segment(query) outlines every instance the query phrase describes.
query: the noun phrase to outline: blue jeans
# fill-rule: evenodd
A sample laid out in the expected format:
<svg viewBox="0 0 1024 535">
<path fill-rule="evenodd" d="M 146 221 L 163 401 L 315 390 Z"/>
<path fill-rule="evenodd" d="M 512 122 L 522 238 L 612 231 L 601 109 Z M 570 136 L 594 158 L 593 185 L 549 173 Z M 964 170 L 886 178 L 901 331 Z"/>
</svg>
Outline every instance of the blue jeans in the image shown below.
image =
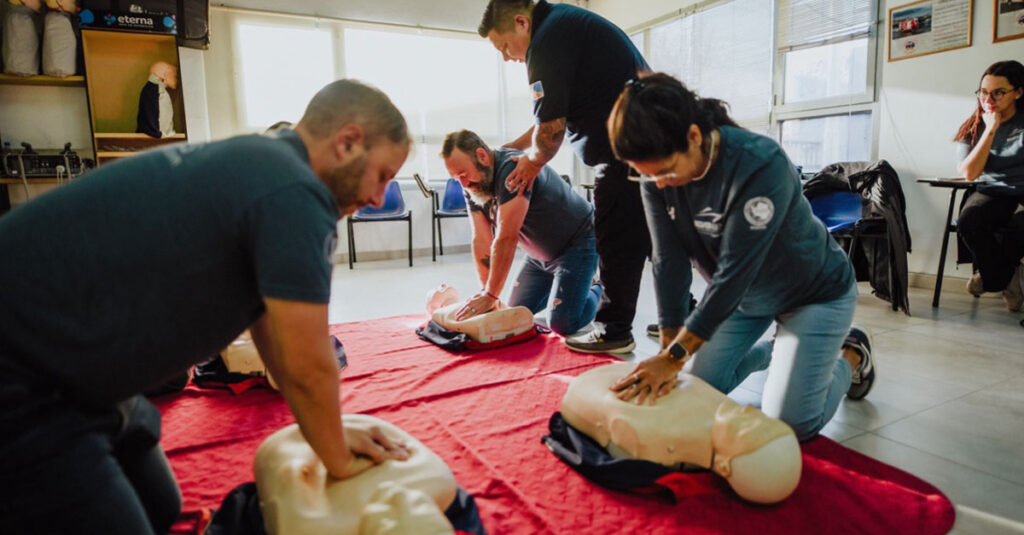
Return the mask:
<svg viewBox="0 0 1024 535">
<path fill-rule="evenodd" d="M 769 369 L 762 396 L 762 411 L 767 415 L 781 420 L 791 426 L 800 441 L 812 438 L 828 423 L 851 384 L 852 372 L 848 363 L 839 356 L 843 341 L 851 326 L 857 297 L 857 286 L 853 284 L 844 295 L 832 301 L 807 305 L 774 317 L 750 316 L 738 310 L 728 318 L 694 356 L 692 373 L 722 392 L 729 393 L 753 372 Z M 775 342 L 757 340 L 775 320 L 779 324 Z"/>
<path fill-rule="evenodd" d="M 513 306 L 523 306 L 536 313 L 549 308 L 549 326 L 556 334 L 567 335 L 575 332 L 593 321 L 602 292 L 601 287 L 591 283 L 598 263 L 594 233 L 592 227 L 582 236 L 576 239 L 562 255 L 548 262 L 544 262 L 528 257 L 518 275 L 508 305 Z"/>
</svg>

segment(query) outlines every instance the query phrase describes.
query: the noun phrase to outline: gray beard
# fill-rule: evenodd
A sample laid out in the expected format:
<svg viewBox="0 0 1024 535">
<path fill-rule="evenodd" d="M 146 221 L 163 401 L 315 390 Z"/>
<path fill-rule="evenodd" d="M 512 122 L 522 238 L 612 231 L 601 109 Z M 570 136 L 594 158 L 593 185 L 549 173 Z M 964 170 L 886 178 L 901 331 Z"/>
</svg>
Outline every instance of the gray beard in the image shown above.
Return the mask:
<svg viewBox="0 0 1024 535">
<path fill-rule="evenodd" d="M 494 177 L 493 166 L 484 166 L 478 163 L 476 165 L 483 175 L 482 180 L 475 185 L 464 188 L 473 202 L 481 207 L 485 206 L 489 202 L 494 198 L 493 190 L 494 184 Z"/>
</svg>

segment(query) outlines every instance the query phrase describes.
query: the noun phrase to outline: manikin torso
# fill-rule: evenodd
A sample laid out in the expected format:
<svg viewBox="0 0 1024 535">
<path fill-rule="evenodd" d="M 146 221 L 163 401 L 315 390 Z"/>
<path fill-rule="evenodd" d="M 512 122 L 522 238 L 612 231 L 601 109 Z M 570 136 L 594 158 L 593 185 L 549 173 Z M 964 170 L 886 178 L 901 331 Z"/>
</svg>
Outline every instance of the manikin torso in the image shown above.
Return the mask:
<svg viewBox="0 0 1024 535">
<path fill-rule="evenodd" d="M 453 528 L 442 513 L 453 503 L 457 489 L 453 475 L 442 459 L 412 436 L 392 424 L 367 415 L 347 414 L 343 416 L 344 427 L 368 429 L 376 425 L 390 440 L 404 442 L 410 456 L 406 461 L 390 460 L 369 468 L 350 478 L 339 480 L 330 476 L 295 424 L 284 428 L 265 439 L 257 451 L 254 462 L 255 477 L 266 531 L 272 535 L 436 534 L 453 533 Z M 369 460 L 360 458 L 359 462 L 373 464 Z"/>
<path fill-rule="evenodd" d="M 754 407 L 739 405 L 700 379 L 689 374 L 680 374 L 677 388 L 652 404 L 639 405 L 619 400 L 609 387 L 620 378 L 630 373 L 635 364 L 617 363 L 592 369 L 577 377 L 570 385 L 562 401 L 561 413 L 569 424 L 592 438 L 616 457 L 648 460 L 669 466 L 685 463 L 711 469 L 725 478 L 741 497 L 759 503 L 773 503 L 783 500 L 792 493 L 800 479 L 802 461 L 799 445 L 791 428 L 780 421 L 766 416 Z"/>
<path fill-rule="evenodd" d="M 504 307 L 460 321 L 455 320 L 455 316 L 465 303 L 459 300 L 458 292 L 452 287 L 443 284 L 437 288 L 428 292 L 427 311 L 433 321 L 448 330 L 467 334 L 472 339 L 482 343 L 487 343 L 500 340 L 523 333 L 534 327 L 534 316 L 527 307 Z"/>
</svg>

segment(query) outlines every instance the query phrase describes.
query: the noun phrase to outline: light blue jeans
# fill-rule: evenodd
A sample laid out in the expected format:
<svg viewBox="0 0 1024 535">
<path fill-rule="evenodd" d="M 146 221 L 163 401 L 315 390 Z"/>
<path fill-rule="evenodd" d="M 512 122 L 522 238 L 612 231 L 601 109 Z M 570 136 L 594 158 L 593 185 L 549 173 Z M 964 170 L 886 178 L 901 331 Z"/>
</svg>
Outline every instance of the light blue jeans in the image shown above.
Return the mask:
<svg viewBox="0 0 1024 535">
<path fill-rule="evenodd" d="M 548 262 L 541 262 L 528 256 L 518 275 L 508 305 L 513 306 L 525 306 L 535 314 L 549 308 L 549 326 L 556 334 L 567 335 L 574 333 L 590 323 L 594 318 L 602 290 L 600 286 L 591 283 L 598 264 L 594 231 L 591 227 L 560 256 Z"/>
<path fill-rule="evenodd" d="M 832 301 L 807 305 L 773 318 L 747 315 L 738 310 L 728 318 L 694 356 L 692 373 L 722 392 L 729 393 L 753 372 L 768 369 L 768 375 L 763 389 L 761 410 L 767 415 L 781 420 L 791 426 L 800 441 L 812 438 L 828 423 L 851 384 L 852 372 L 848 362 L 840 356 L 843 341 L 852 323 L 857 297 L 857 288 L 854 283 L 843 296 Z M 775 342 L 757 340 L 770 326 L 773 320 L 779 324 Z"/>
</svg>

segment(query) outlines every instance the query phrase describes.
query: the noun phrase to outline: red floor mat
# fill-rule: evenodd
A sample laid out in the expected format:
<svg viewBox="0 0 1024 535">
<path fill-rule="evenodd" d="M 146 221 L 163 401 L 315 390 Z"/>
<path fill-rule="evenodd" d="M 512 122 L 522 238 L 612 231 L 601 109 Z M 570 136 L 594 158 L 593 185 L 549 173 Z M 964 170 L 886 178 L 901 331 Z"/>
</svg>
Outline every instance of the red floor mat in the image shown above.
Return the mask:
<svg viewBox="0 0 1024 535">
<path fill-rule="evenodd" d="M 407 316 L 332 326 L 331 331 L 345 343 L 349 363 L 342 385 L 343 411 L 371 414 L 400 426 L 438 453 L 450 465 L 458 482 L 475 496 L 485 527 L 492 533 L 820 533 L 945 533 L 953 526 L 954 507 L 935 487 L 905 472 L 862 455 L 823 437 L 803 444 L 804 468 L 800 485 L 788 500 L 776 506 L 753 506 L 738 499 L 723 481 L 705 474 L 693 474 L 695 494 L 675 506 L 607 490 L 586 481 L 555 458 L 539 441 L 570 380 L 587 369 L 609 362 L 610 358 L 569 353 L 558 337 L 542 335 L 526 343 L 493 351 L 454 355 L 423 342 L 412 332 L 423 320 L 422 316 Z M 237 396 L 225 391 L 200 390 L 191 385 L 184 393 L 155 400 L 164 415 L 162 442 L 182 488 L 185 515 L 175 531 L 192 533 L 203 508 L 216 508 L 226 493 L 239 483 L 252 480 L 251 461 L 260 442 L 273 431 L 294 421 L 280 395 L 266 390 L 251 390 Z"/>
</svg>

